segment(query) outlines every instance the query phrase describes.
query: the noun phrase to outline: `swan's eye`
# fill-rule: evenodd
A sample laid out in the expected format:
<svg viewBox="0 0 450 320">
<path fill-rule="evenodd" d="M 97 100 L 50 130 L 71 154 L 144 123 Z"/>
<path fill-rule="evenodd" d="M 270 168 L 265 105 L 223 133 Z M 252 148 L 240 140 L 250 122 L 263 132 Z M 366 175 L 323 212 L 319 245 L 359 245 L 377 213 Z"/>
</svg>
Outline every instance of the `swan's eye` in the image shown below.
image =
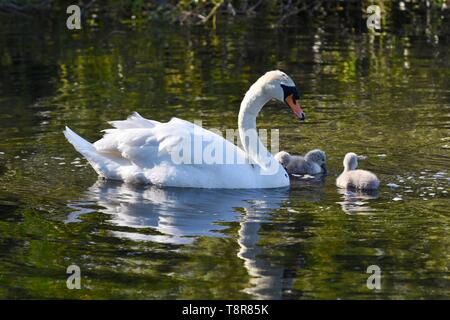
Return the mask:
<svg viewBox="0 0 450 320">
<path fill-rule="evenodd" d="M 281 84 L 281 86 L 283 90 L 283 95 L 284 95 L 283 99 L 285 100 L 291 95 L 294 100 L 299 100 L 299 93 L 296 87 L 294 86 L 288 86 Z"/>
</svg>

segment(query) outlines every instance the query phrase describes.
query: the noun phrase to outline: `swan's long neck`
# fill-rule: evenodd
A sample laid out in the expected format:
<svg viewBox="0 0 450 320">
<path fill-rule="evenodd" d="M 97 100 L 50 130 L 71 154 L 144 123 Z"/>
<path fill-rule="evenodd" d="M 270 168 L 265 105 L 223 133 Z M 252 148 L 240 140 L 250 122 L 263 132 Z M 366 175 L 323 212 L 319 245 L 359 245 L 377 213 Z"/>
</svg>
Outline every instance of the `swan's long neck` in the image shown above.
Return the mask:
<svg viewBox="0 0 450 320">
<path fill-rule="evenodd" d="M 256 117 L 262 108 L 271 98 L 265 94 L 258 82 L 256 82 L 248 91 L 245 95 L 240 107 L 238 119 L 239 134 L 242 145 L 249 158 L 254 162 L 262 166 L 267 165 L 267 160 L 272 157 L 264 145 L 260 140 L 257 132 L 256 123 Z"/>
</svg>

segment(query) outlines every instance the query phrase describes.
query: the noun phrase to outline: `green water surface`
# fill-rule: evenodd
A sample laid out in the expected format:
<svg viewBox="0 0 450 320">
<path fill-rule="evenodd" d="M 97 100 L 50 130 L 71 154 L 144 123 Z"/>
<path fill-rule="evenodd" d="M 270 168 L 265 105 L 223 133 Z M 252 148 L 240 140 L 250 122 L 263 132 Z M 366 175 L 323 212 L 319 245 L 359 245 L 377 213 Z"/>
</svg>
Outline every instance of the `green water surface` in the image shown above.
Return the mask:
<svg viewBox="0 0 450 320">
<path fill-rule="evenodd" d="M 438 37 L 390 32 L 374 35 L 329 29 L 325 25 L 293 26 L 278 30 L 258 21 L 218 25 L 216 29 L 179 27 L 157 24 L 91 25 L 76 33 L 41 21 L 3 18 L 0 30 L 0 298 L 239 299 L 384 299 L 450 298 L 450 212 L 449 208 L 450 120 L 450 42 Z M 167 122 L 173 115 L 190 121 L 202 120 L 204 128 L 236 129 L 239 104 L 248 87 L 265 71 L 280 68 L 292 77 L 301 91 L 306 122 L 298 123 L 285 105 L 270 102 L 258 117 L 258 128 L 279 128 L 281 149 L 300 155 L 315 147 L 327 152 L 329 175 L 312 179 L 293 178 L 291 188 L 275 190 L 199 190 L 137 186 L 102 181 L 61 134 L 66 124 L 91 141 L 99 139 L 109 120 L 124 119 L 135 110 L 147 118 Z M 376 173 L 383 183 L 377 194 L 341 193 L 333 183 L 341 170 L 343 155 L 351 151 L 368 157 L 359 165 Z M 382 270 L 381 290 L 368 290 L 366 268 L 377 264 Z M 68 290 L 66 268 L 73 263 L 81 268 L 81 290 Z"/>
</svg>

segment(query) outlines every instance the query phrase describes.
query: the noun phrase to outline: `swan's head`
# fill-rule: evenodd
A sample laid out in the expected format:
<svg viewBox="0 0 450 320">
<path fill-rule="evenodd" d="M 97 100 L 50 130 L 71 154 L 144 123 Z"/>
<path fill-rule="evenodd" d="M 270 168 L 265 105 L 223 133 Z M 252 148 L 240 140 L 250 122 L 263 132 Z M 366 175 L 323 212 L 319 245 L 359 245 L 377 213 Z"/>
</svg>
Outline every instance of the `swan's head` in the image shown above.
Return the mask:
<svg viewBox="0 0 450 320">
<path fill-rule="evenodd" d="M 303 111 L 299 102 L 299 92 L 295 84 L 291 78 L 283 72 L 278 70 L 273 71 L 269 71 L 258 80 L 258 82 L 262 82 L 260 84 L 267 95 L 272 98 L 280 101 L 284 103 L 291 108 L 292 112 L 302 121 L 305 119 L 305 115 Z"/>
<path fill-rule="evenodd" d="M 358 164 L 358 157 L 355 153 L 351 152 L 346 154 L 343 161 L 343 165 L 345 170 L 354 170 L 357 168 Z"/>
<path fill-rule="evenodd" d="M 280 152 L 278 152 L 274 157 L 282 166 L 286 168 L 287 165 L 289 164 L 291 156 L 288 152 L 282 151 Z"/>
<path fill-rule="evenodd" d="M 310 151 L 305 155 L 305 160 L 308 161 L 310 161 L 318 164 L 322 169 L 324 173 L 327 173 L 326 162 L 326 156 L 325 152 L 319 149 L 315 149 Z"/>
</svg>

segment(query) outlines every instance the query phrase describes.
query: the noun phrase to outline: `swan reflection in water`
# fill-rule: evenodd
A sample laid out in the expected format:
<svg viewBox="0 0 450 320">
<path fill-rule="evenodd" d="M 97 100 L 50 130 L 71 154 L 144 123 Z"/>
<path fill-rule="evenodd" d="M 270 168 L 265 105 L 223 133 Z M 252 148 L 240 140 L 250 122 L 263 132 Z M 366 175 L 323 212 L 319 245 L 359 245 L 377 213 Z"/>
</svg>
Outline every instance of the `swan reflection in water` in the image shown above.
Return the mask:
<svg viewBox="0 0 450 320">
<path fill-rule="evenodd" d="M 261 299 L 281 299 L 284 292 L 289 292 L 293 279 L 292 271 L 272 263 L 266 259 L 260 258 L 260 253 L 265 249 L 258 245 L 259 231 L 263 222 L 270 222 L 272 212 L 280 208 L 287 203 L 290 195 L 289 188 L 249 190 L 227 190 L 176 188 L 161 188 L 153 186 L 134 186 L 118 182 L 99 180 L 87 191 L 83 200 L 69 203 L 69 207 L 76 210 L 69 215 L 66 222 L 77 222 L 80 215 L 90 212 L 97 211 L 110 215 L 110 221 L 117 225 L 133 228 L 150 228 L 155 231 L 156 235 L 152 235 L 135 232 L 123 232 L 113 231 L 114 236 L 138 240 L 177 244 L 190 244 L 199 236 L 226 237 L 220 231 L 226 228 L 222 222 L 236 222 L 240 225 L 237 237 L 239 248 L 237 256 L 244 261 L 244 265 L 251 279 L 248 288 L 245 292 Z M 96 210 L 88 208 L 93 206 Z"/>
<path fill-rule="evenodd" d="M 342 195 L 343 201 L 337 203 L 341 205 L 342 210 L 347 214 L 352 215 L 358 214 L 361 215 L 367 215 L 371 214 L 377 210 L 368 206 L 368 200 L 378 199 L 379 195 L 378 190 L 364 190 L 338 189 L 338 192 Z"/>
</svg>

